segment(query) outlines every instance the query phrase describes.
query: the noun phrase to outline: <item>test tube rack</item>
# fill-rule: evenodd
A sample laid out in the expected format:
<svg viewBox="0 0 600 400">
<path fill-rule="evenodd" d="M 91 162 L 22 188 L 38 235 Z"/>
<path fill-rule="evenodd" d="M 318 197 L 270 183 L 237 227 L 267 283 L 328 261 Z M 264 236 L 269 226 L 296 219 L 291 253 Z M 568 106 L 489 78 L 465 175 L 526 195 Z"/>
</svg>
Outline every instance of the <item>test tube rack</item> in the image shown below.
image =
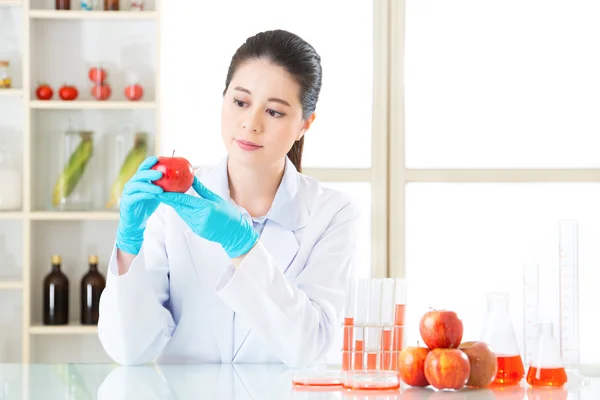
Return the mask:
<svg viewBox="0 0 600 400">
<path fill-rule="evenodd" d="M 342 369 L 346 375 L 345 385 L 351 389 L 396 389 L 400 383 L 397 375 L 399 354 L 402 349 L 404 332 L 404 318 L 406 303 L 406 283 L 404 279 L 382 278 L 361 278 L 350 280 L 346 290 L 345 313 L 343 332 L 342 361 Z"/>
</svg>

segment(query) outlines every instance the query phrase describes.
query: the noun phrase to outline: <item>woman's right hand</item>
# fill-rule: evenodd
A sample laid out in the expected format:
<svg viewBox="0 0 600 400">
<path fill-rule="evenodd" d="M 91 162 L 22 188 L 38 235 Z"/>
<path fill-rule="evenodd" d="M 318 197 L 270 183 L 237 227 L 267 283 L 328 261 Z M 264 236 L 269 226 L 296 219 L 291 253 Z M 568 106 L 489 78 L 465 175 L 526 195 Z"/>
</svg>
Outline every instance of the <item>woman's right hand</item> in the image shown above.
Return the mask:
<svg viewBox="0 0 600 400">
<path fill-rule="evenodd" d="M 150 216 L 157 208 L 160 203 L 157 196 L 162 193 L 163 189 L 151 182 L 162 178 L 162 172 L 150 169 L 155 165 L 158 160 L 157 157 L 151 156 L 146 159 L 141 163 L 133 177 L 124 185 L 124 189 L 121 195 L 120 206 L 120 216 L 116 239 L 116 247 L 126 253 L 137 255 L 141 248 L 143 241 L 143 236 L 147 220 Z"/>
</svg>

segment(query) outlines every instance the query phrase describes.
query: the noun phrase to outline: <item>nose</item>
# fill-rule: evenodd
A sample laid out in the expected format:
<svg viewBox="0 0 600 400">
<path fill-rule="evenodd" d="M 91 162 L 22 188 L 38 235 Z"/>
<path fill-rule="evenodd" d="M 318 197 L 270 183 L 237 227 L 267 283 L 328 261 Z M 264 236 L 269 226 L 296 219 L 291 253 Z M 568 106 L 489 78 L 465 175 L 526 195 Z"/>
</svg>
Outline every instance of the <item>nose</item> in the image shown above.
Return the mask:
<svg viewBox="0 0 600 400">
<path fill-rule="evenodd" d="M 251 130 L 255 133 L 259 133 L 262 132 L 262 120 L 261 115 L 257 112 L 249 112 L 246 116 L 242 121 L 241 127 L 245 130 Z"/>
</svg>

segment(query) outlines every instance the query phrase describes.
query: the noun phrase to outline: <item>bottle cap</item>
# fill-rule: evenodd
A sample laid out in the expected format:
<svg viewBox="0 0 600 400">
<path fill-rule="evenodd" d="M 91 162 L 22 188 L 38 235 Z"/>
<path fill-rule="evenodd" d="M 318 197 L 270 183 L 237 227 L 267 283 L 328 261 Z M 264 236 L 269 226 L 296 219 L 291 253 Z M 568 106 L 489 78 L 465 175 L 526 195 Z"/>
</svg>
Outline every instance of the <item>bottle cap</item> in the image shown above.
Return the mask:
<svg viewBox="0 0 600 400">
<path fill-rule="evenodd" d="M 51 262 L 53 265 L 60 264 L 61 264 L 61 256 L 57 255 L 53 255 L 51 258 Z"/>
<path fill-rule="evenodd" d="M 94 255 L 90 255 L 88 260 L 90 264 L 98 264 L 98 256 Z"/>
</svg>

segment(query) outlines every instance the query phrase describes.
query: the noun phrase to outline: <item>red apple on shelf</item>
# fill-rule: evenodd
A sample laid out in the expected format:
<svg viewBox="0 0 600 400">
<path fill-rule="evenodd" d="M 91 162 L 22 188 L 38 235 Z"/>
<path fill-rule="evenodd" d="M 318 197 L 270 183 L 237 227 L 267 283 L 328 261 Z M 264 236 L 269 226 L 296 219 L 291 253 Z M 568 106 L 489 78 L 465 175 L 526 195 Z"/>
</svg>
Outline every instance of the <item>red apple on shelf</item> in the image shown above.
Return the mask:
<svg viewBox="0 0 600 400">
<path fill-rule="evenodd" d="M 470 365 L 470 375 L 466 385 L 469 386 L 481 388 L 489 386 L 494 380 L 497 373 L 498 364 L 497 361 L 497 356 L 490 349 L 486 343 L 479 341 L 468 341 L 460 344 L 459 349 L 463 351 L 468 357 Z"/>
<path fill-rule="evenodd" d="M 50 100 L 53 96 L 53 89 L 48 84 L 44 83 L 40 83 L 37 88 L 36 91 L 36 97 L 40 100 Z"/>
<path fill-rule="evenodd" d="M 406 347 L 400 352 L 398 364 L 399 366 L 399 375 L 403 382 L 410 386 L 419 387 L 425 387 L 430 385 L 426 378 L 424 370 L 425 364 L 425 359 L 431 350 L 428 348 L 413 346 L 415 347 Z"/>
<path fill-rule="evenodd" d="M 75 100 L 78 96 L 78 91 L 76 87 L 72 85 L 66 84 L 65 84 L 60 87 L 59 92 L 59 96 L 62 100 L 69 101 Z"/>
<path fill-rule="evenodd" d="M 463 324 L 455 312 L 446 310 L 432 310 L 424 314 L 421 319 L 419 325 L 420 334 L 424 342 L 430 349 L 443 348 L 457 348 L 461 342 L 463 334 Z"/>
<path fill-rule="evenodd" d="M 160 171 L 164 175 L 153 183 L 160 187 L 166 192 L 179 192 L 184 193 L 189 190 L 193 183 L 194 175 L 194 171 L 192 166 L 187 159 L 180 157 L 174 157 L 174 153 L 171 157 L 158 157 L 158 162 L 150 169 Z"/>
<path fill-rule="evenodd" d="M 458 390 L 464 387 L 470 375 L 470 365 L 469 360 L 465 353 L 458 349 L 449 349 L 437 348 L 430 351 L 426 358 L 424 369 L 426 378 L 431 385 L 437 389 L 451 389 Z"/>
<path fill-rule="evenodd" d="M 139 84 L 131 84 L 126 87 L 124 93 L 126 98 L 130 100 L 131 101 L 136 101 L 140 100 L 143 96 L 143 87 Z"/>
<path fill-rule="evenodd" d="M 105 69 L 101 67 L 93 67 L 89 69 L 88 75 L 90 80 L 95 83 L 99 85 L 105 81 L 107 77 L 107 73 Z"/>
<path fill-rule="evenodd" d="M 106 84 L 102 84 L 100 85 L 96 85 L 92 88 L 91 93 L 92 97 L 96 98 L 95 99 L 100 101 L 104 101 L 110 98 L 111 94 L 111 89 L 110 85 Z"/>
</svg>

